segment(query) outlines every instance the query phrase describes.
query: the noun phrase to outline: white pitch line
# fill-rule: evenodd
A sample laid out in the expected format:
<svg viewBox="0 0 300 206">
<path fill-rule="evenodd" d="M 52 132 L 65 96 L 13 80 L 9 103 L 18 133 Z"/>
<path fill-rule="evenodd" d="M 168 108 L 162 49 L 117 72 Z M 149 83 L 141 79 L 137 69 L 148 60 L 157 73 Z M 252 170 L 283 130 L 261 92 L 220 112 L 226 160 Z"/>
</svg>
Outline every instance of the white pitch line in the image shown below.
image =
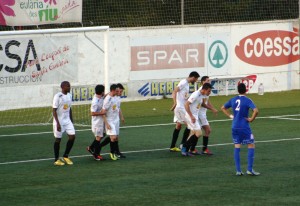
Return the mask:
<svg viewBox="0 0 300 206">
<path fill-rule="evenodd" d="M 5 162 L 0 163 L 0 165 L 8 165 L 13 164 L 28 163 L 35 162 L 48 161 L 52 160 L 53 162 L 53 158 L 46 158 L 42 159 L 26 160 L 21 161 Z M 155 149 L 141 150 L 133 151 L 121 152 L 125 154 L 136 153 L 151 152 L 160 151 L 169 150 L 169 148 L 164 148 L 160 149 Z M 300 138 L 290 138 L 292 139 L 287 139 L 269 140 L 259 141 L 255 141 L 255 143 L 269 143 L 276 142 L 293 141 L 300 140 Z M 211 147 L 224 146 L 230 145 L 233 145 L 233 143 L 221 143 L 219 144 L 208 145 Z M 81 155 L 77 156 L 70 156 L 70 158 L 79 158 L 91 156 L 92 155 Z M 110 153 L 105 153 L 102 155 L 107 155 Z M 196 147 L 200 147 L 202 146 L 198 146 Z"/>
<path fill-rule="evenodd" d="M 148 127 L 165 126 L 174 125 L 174 123 L 167 123 L 163 124 L 159 124 L 147 125 L 142 125 L 126 126 L 120 127 L 120 129 L 135 128 Z M 44 134 L 50 134 L 54 133 L 51 131 L 47 131 L 49 132 L 43 132 L 31 133 L 27 133 L 4 135 L 0 135 L 0 137 L 4 137 L 19 136 L 37 135 Z M 271 118 L 289 120 L 298 120 L 300 119 L 284 118 L 281 117 L 294 116 L 300 116 L 300 114 L 296 114 L 294 115 L 287 115 L 277 116 L 259 117 L 255 118 L 258 119 L 269 119 Z M 230 119 L 223 119 L 221 120 L 214 120 L 208 121 L 211 123 L 216 122 L 233 121 Z M 90 129 L 82 129 L 80 130 L 76 130 L 76 132 L 90 131 Z"/>
<path fill-rule="evenodd" d="M 300 121 L 300 119 L 290 118 L 283 118 L 279 117 L 275 119 L 289 120 L 294 120 L 292 121 L 297 120 L 295 121 Z"/>
</svg>

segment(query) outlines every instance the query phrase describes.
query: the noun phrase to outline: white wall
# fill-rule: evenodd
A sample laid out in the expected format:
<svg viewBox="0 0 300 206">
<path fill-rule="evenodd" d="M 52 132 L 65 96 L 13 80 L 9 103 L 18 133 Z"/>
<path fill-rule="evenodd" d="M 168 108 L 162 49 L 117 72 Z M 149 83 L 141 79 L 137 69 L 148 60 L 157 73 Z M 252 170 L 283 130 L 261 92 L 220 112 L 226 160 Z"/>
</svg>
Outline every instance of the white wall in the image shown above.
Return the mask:
<svg viewBox="0 0 300 206">
<path fill-rule="evenodd" d="M 300 89 L 299 64 L 299 46 L 298 25 L 296 21 L 264 22 L 247 24 L 243 23 L 239 24 L 200 25 L 172 27 L 113 29 L 109 30 L 108 45 L 108 83 L 123 83 L 127 90 L 124 96 L 127 100 L 133 100 L 155 98 L 160 98 L 164 94 L 169 95 L 179 80 L 188 76 L 191 71 L 198 71 L 201 76 L 208 75 L 212 78 L 216 77 L 223 79 L 234 79 L 232 87 L 234 88 L 241 79 L 251 75 L 253 84 L 249 87 L 249 93 L 256 93 L 259 83 L 263 82 L 267 92 Z M 0 73 L 0 91 L 2 95 L 0 102 L 0 110 L 28 107 L 51 106 L 54 93 L 60 90 L 59 85 L 62 80 L 68 80 L 76 90 L 82 92 L 83 97 L 97 84 L 105 84 L 104 51 L 104 32 L 76 33 L 32 35 L 18 35 L 0 38 L 1 47 L 0 56 L 6 65 L 16 66 L 17 60 L 8 57 L 5 53 L 5 45 L 11 40 L 18 40 L 26 43 L 29 39 L 33 39 L 37 48 L 38 58 L 44 53 L 50 53 L 66 43 L 71 50 L 65 55 L 57 55 L 61 58 L 68 58 L 69 64 L 65 66 L 61 66 L 59 70 L 46 73 L 41 80 L 22 84 L 16 83 L 5 83 L 1 82 L 5 76 L 21 76 L 20 70 L 13 74 L 8 74 L 3 67 Z M 252 50 L 251 40 L 265 43 L 261 57 L 241 59 L 237 51 L 248 53 Z M 23 59 L 26 52 L 26 46 L 21 46 L 20 50 L 16 46 L 10 47 L 11 53 L 17 53 Z M 245 38 L 248 42 L 248 48 L 240 44 Z M 79 102 L 89 102 L 88 98 L 82 98 Z M 27 75 L 32 75 L 32 70 L 27 69 Z M 214 82 L 218 84 L 222 87 L 222 82 Z M 284 38 L 290 38 L 294 43 Z M 46 41 L 48 46 L 42 46 Z M 35 64 L 31 69 L 36 70 Z M 28 59 L 33 59 L 31 54 Z"/>
</svg>

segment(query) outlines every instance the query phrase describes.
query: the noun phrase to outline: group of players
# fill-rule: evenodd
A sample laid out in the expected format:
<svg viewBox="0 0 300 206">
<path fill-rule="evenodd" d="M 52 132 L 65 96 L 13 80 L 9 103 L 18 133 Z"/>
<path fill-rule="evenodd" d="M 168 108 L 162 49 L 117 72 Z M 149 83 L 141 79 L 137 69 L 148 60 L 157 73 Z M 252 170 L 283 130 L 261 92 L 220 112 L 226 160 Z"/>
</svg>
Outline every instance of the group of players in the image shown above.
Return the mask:
<svg viewBox="0 0 300 206">
<path fill-rule="evenodd" d="M 190 84 L 194 84 L 200 76 L 196 71 L 189 73 L 188 78 L 181 80 L 172 93 L 173 103 L 171 110 L 174 111 L 174 121 L 176 124 L 174 131 L 170 148 L 170 152 L 181 152 L 182 156 L 207 155 L 213 154 L 208 148 L 209 137 L 211 129 L 206 116 L 207 109 L 211 110 L 215 115 L 219 111 L 210 103 L 209 98 L 212 88 L 209 77 L 204 75 L 201 79 L 201 87 L 189 96 Z M 103 158 L 100 154 L 101 148 L 110 143 L 110 159 L 115 160 L 126 157 L 120 152 L 118 143 L 120 120 L 124 123 L 124 118 L 121 109 L 121 95 L 124 89 L 123 84 L 111 84 L 109 93 L 105 95 L 105 89 L 103 85 L 96 85 L 95 92 L 91 105 L 92 127 L 92 131 L 95 137 L 91 145 L 87 147 L 87 151 L 90 152 L 95 160 L 102 160 Z M 236 175 L 241 176 L 244 174 L 241 169 L 240 162 L 240 149 L 242 144 L 248 144 L 248 161 L 247 174 L 254 176 L 260 175 L 260 173 L 254 171 L 253 167 L 255 148 L 254 137 L 250 128 L 249 123 L 255 120 L 258 110 L 252 100 L 246 97 L 246 85 L 242 83 L 238 85 L 239 95 L 231 99 L 220 108 L 226 116 L 233 119 L 232 128 L 232 136 L 235 147 L 234 153 L 234 157 L 236 168 Z M 55 165 L 60 166 L 67 164 L 72 166 L 73 162 L 68 158 L 75 139 L 75 131 L 73 123 L 71 106 L 72 100 L 70 93 L 70 83 L 66 81 L 61 83 L 61 91 L 54 96 L 53 103 L 53 130 L 55 138 L 54 147 Z M 63 157 L 59 160 L 59 152 L 61 137 L 65 131 L 69 137 Z M 182 125 L 186 126 L 179 149 L 176 144 Z M 196 148 L 199 139 L 202 135 L 202 129 L 204 130 L 202 151 L 200 153 Z M 253 110 L 252 116 L 248 118 L 249 112 L 249 108 Z M 101 141 L 105 133 L 109 135 Z M 230 114 L 229 108 L 232 108 L 233 114 Z"/>
<path fill-rule="evenodd" d="M 181 152 L 182 156 L 206 155 L 210 155 L 214 154 L 208 149 L 208 142 L 211 129 L 206 116 L 207 109 L 211 110 L 216 115 L 218 111 L 214 107 L 209 100 L 209 96 L 211 93 L 212 87 L 208 76 L 203 76 L 201 79 L 201 87 L 189 96 L 189 83 L 194 84 L 200 76 L 197 72 L 194 71 L 189 74 L 188 78 L 181 80 L 178 85 L 174 90 L 172 94 L 174 104 L 171 109 L 174 113 L 174 122 L 176 123 L 170 148 L 170 152 Z M 241 176 L 245 174 L 241 171 L 240 158 L 240 149 L 242 144 L 246 144 L 248 147 L 248 163 L 246 175 L 257 176 L 261 174 L 253 170 L 254 157 L 255 151 L 255 141 L 249 123 L 254 121 L 258 113 L 258 110 L 253 101 L 246 96 L 246 84 L 240 83 L 237 88 L 239 95 L 231 99 L 221 107 L 222 112 L 232 120 L 232 138 L 235 146 L 234 153 L 234 158 L 236 169 L 236 175 Z M 180 148 L 176 147 L 176 144 L 182 124 L 187 125 L 186 126 L 180 146 Z M 202 134 L 202 129 L 204 130 L 202 151 L 200 153 L 196 148 L 198 140 Z M 254 110 L 250 118 L 249 116 L 249 109 Z M 233 115 L 229 112 L 229 108 L 232 108 Z"/>
<path fill-rule="evenodd" d="M 92 126 L 92 131 L 95 137 L 91 145 L 87 147 L 87 151 L 91 153 L 94 159 L 98 161 L 104 159 L 100 154 L 101 148 L 110 143 L 110 158 L 113 160 L 117 160 L 126 156 L 120 152 L 118 143 L 119 137 L 120 120 L 124 123 L 124 118 L 121 109 L 121 96 L 124 89 L 123 84 L 112 84 L 110 87 L 110 91 L 108 94 L 104 94 L 105 88 L 102 84 L 95 87 L 95 94 L 93 97 L 91 106 Z M 54 96 L 53 103 L 53 130 L 55 139 L 54 146 L 54 154 L 55 160 L 54 165 L 58 166 L 62 166 L 66 164 L 71 165 L 73 164 L 72 160 L 69 158 L 69 154 L 72 148 L 75 138 L 75 131 L 73 123 L 71 104 L 72 102 L 72 97 L 70 93 L 70 83 L 66 81 L 61 83 L 61 92 L 59 92 Z M 66 147 L 65 151 L 61 160 L 59 157 L 60 144 L 63 132 L 66 132 L 69 138 Z M 109 135 L 101 141 L 105 133 Z"/>
</svg>

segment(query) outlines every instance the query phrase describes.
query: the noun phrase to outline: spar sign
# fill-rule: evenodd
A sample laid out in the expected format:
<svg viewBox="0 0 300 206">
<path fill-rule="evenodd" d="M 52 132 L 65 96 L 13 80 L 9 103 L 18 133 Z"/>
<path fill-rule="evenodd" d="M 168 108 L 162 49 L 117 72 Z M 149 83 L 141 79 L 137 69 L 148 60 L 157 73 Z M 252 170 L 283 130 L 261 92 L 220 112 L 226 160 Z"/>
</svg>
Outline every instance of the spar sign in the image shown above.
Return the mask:
<svg viewBox="0 0 300 206">
<path fill-rule="evenodd" d="M 295 27 L 293 31 L 273 30 L 264 31 L 252 34 L 240 40 L 238 45 L 235 48 L 235 52 L 238 58 L 243 61 L 251 65 L 267 67 L 272 66 L 278 66 L 288 64 L 296 61 L 300 59 L 299 50 L 299 40 L 298 31 Z"/>
</svg>

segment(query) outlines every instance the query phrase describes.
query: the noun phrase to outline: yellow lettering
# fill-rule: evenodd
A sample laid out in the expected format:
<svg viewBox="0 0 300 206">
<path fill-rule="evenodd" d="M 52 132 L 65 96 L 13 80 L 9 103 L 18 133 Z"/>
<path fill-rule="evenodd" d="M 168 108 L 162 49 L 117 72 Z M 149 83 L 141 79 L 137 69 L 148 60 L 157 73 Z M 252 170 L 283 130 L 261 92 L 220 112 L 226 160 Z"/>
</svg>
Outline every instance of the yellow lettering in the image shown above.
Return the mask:
<svg viewBox="0 0 300 206">
<path fill-rule="evenodd" d="M 86 100 L 87 98 L 87 88 L 81 88 L 81 99 L 79 100 Z"/>
<path fill-rule="evenodd" d="M 166 83 L 166 94 L 172 94 L 173 88 L 173 82 L 169 82 L 171 81 L 167 82 Z"/>
<path fill-rule="evenodd" d="M 159 83 L 151 83 L 151 95 L 157 95 L 159 91 L 158 84 Z"/>
<path fill-rule="evenodd" d="M 80 99 L 80 88 L 73 88 L 73 92 L 72 96 L 73 94 L 73 98 L 75 101 L 79 101 Z"/>
<path fill-rule="evenodd" d="M 88 100 L 92 100 L 93 96 L 94 96 L 95 90 L 93 87 L 89 87 L 88 90 Z"/>
</svg>

